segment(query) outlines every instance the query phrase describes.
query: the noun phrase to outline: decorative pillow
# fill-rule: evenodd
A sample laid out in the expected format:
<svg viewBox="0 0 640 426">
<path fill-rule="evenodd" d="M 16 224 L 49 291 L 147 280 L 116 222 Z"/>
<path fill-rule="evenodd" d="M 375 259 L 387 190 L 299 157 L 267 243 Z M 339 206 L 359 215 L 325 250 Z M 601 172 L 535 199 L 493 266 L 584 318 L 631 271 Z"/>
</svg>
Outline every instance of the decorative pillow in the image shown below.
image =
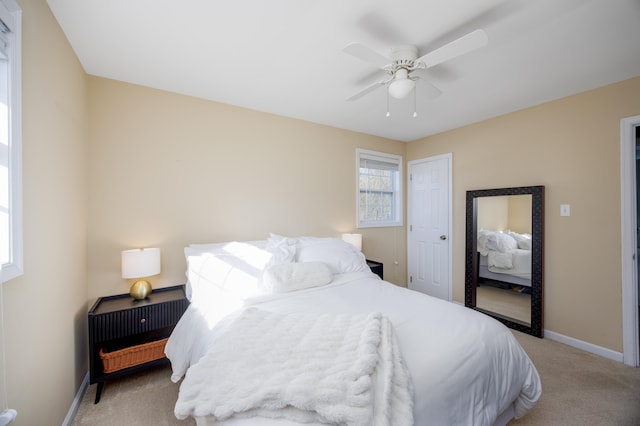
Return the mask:
<svg viewBox="0 0 640 426">
<path fill-rule="evenodd" d="M 332 281 L 332 273 L 328 265 L 321 262 L 301 262 L 299 263 L 283 263 L 271 266 L 266 269 L 263 276 L 264 286 L 274 293 L 280 293 L 326 285 Z"/>
</svg>

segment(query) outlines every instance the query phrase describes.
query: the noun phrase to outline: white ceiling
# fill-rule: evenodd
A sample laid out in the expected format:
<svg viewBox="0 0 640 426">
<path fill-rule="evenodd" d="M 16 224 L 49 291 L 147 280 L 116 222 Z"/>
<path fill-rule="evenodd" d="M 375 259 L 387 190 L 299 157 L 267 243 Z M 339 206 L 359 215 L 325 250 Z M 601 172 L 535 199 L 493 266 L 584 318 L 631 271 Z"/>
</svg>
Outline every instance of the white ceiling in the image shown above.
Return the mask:
<svg viewBox="0 0 640 426">
<path fill-rule="evenodd" d="M 359 0 L 47 0 L 83 66 L 89 74 L 392 139 L 410 141 L 478 121 L 640 75 L 640 0 L 408 0 L 382 1 Z M 388 104 L 384 87 L 352 103 L 345 99 L 385 76 L 383 72 L 341 51 L 350 42 L 361 42 L 387 57 L 390 47 L 406 43 L 418 46 L 422 55 L 478 28 L 485 29 L 489 39 L 487 46 L 429 69 L 430 82 L 444 93 L 433 101 L 426 98 L 417 84 L 417 118 L 413 118 L 414 96 L 401 100 L 390 99 L 390 117 L 385 117 Z"/>
</svg>

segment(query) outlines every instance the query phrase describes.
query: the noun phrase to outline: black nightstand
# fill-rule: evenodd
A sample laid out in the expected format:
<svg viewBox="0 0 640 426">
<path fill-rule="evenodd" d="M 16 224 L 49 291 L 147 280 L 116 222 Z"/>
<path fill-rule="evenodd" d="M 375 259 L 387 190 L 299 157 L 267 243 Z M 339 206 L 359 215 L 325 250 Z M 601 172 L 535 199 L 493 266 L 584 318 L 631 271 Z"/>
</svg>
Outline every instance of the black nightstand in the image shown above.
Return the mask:
<svg viewBox="0 0 640 426">
<path fill-rule="evenodd" d="M 383 276 L 383 264 L 380 262 L 375 261 L 366 259 L 366 263 L 370 268 L 372 272 L 376 274 L 382 279 L 384 279 Z"/>
<path fill-rule="evenodd" d="M 183 285 L 154 290 L 145 300 L 135 300 L 127 294 L 103 297 L 98 299 L 88 313 L 90 372 L 90 384 L 98 383 L 96 394 L 95 403 L 99 402 L 104 383 L 108 379 L 130 374 L 146 368 L 168 362 L 164 354 L 164 340 L 168 337 L 189 304 Z"/>
</svg>

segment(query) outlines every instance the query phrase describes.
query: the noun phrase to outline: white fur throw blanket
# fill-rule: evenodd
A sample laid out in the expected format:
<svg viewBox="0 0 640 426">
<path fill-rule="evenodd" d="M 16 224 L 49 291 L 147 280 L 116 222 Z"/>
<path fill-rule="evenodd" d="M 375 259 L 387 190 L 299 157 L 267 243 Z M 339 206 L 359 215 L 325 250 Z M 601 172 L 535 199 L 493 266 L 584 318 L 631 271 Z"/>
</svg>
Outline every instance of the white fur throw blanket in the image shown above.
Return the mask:
<svg viewBox="0 0 640 426">
<path fill-rule="evenodd" d="M 413 425 L 412 386 L 408 371 L 399 351 L 390 321 L 378 313 L 357 315 L 351 314 L 280 314 L 249 308 L 238 318 L 200 361 L 189 369 L 181 386 L 175 412 L 176 418 L 183 419 L 189 416 L 223 420 L 233 416 L 283 418 L 303 423 L 316 422 L 343 425 L 385 425 L 394 426 Z"/>
</svg>

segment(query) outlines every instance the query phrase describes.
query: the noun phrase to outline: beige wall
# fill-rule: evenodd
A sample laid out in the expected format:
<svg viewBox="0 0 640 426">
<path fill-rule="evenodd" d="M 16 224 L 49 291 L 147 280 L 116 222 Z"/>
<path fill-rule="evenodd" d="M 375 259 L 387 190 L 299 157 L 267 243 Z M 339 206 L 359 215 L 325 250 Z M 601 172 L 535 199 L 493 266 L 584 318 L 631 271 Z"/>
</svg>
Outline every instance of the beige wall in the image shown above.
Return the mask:
<svg viewBox="0 0 640 426">
<path fill-rule="evenodd" d="M 407 144 L 407 161 L 453 152 L 453 225 L 454 300 L 464 301 L 464 264 L 465 194 L 467 190 L 516 186 L 545 185 L 545 329 L 617 351 L 622 351 L 621 276 L 619 127 L 621 119 L 640 114 L 640 77 L 573 96 L 423 139 Z M 571 217 L 559 217 L 560 204 L 571 204 Z"/>
<path fill-rule="evenodd" d="M 510 196 L 503 196 L 481 197 L 477 198 L 477 223 L 478 229 L 493 230 L 503 231 L 508 230 L 519 233 L 532 233 L 532 195 L 512 195 Z"/>
<path fill-rule="evenodd" d="M 150 279 L 155 288 L 184 283 L 186 266 L 182 248 L 193 242 L 264 239 L 272 232 L 287 235 L 340 236 L 341 232 L 355 232 L 356 151 L 358 147 L 405 155 L 406 144 L 398 142 L 128 84 L 90 76 L 89 223 L 88 234 L 89 298 L 127 292 L 129 284 L 120 277 L 120 250 L 143 246 L 159 246 L 162 251 L 162 274 Z M 385 279 L 402 285 L 406 283 L 406 246 L 405 228 L 362 229 L 364 254 L 385 264 Z"/>
<path fill-rule="evenodd" d="M 86 313 L 87 309 L 86 248 L 86 183 L 88 120 L 87 105 L 87 77 L 44 0 L 17 1 L 23 11 L 23 145 L 24 275 L 3 284 L 4 299 L 3 304 L 7 395 L 8 405 L 19 412 L 15 425 L 48 425 L 61 424 L 87 371 Z"/>
<path fill-rule="evenodd" d="M 23 9 L 23 107 L 25 275 L 3 285 L 3 301 L 7 402 L 19 412 L 16 425 L 61 424 L 87 369 L 86 310 L 97 296 L 126 292 L 127 286 L 119 276 L 119 251 L 141 245 L 157 245 L 163 249 L 163 273 L 152 281 L 158 288 L 184 281 L 183 246 L 190 242 L 264 238 L 267 233 L 331 235 L 355 231 L 355 147 L 360 147 L 405 155 L 405 161 L 453 152 L 454 196 L 454 299 L 462 302 L 464 282 L 464 192 L 469 189 L 543 184 L 546 188 L 545 322 L 548 329 L 618 351 L 621 347 L 619 119 L 640 114 L 640 78 L 620 83 L 407 144 L 87 76 L 43 0 L 17 1 Z M 384 262 L 387 279 L 403 285 L 406 281 L 405 228 L 363 229 L 366 256 Z M 571 204 L 572 217 L 559 217 L 559 204 Z"/>
</svg>

